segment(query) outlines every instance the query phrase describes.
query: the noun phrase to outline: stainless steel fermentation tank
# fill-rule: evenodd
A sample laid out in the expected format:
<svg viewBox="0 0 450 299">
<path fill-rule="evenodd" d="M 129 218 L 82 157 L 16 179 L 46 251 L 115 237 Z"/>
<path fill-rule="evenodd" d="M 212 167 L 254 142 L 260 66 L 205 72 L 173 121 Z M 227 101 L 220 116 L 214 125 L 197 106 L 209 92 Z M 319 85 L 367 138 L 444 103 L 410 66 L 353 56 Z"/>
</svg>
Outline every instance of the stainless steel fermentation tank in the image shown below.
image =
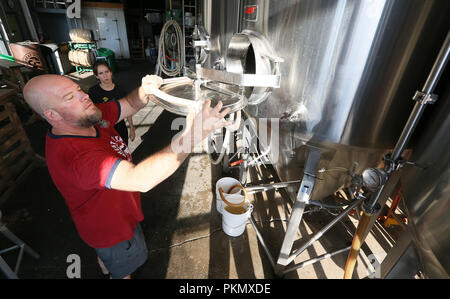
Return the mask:
<svg viewBox="0 0 450 299">
<path fill-rule="evenodd" d="M 230 64 L 236 64 L 236 52 L 240 54 L 242 72 L 255 72 L 254 52 L 257 46 L 245 39 L 249 34 L 233 37 L 233 33 L 245 31 L 261 34 L 273 49 L 275 55 L 284 59 L 279 65 L 281 77 L 280 88 L 272 88 L 267 99 L 256 105 L 248 105 L 245 109 L 248 115 L 255 120 L 262 118 L 278 118 L 280 126 L 280 138 L 277 163 L 274 165 L 281 179 L 287 181 L 300 179 L 310 145 L 321 149 L 322 153 L 318 168 L 330 169 L 336 167 L 352 168 L 354 161 L 359 164 L 357 171 L 362 171 L 365 167 L 378 165 L 384 152 L 393 147 L 413 106 L 412 96 L 429 70 L 448 29 L 448 19 L 449 5 L 447 1 L 397 0 L 338 1 L 334 0 L 284 1 L 219 1 L 203 1 L 203 23 L 210 36 L 210 56 L 205 66 L 213 68 L 227 68 L 227 55 L 234 51 L 233 60 Z M 344 173 L 324 172 L 314 189 L 313 196 L 320 199 L 334 192 L 348 178 Z M 240 68 L 232 65 L 233 72 Z"/>
<path fill-rule="evenodd" d="M 310 157 L 310 170 L 316 178 L 311 198 L 319 200 L 331 194 L 349 181 L 348 173 L 330 170 L 349 169 L 359 172 L 368 167 L 374 167 L 382 161 L 382 156 L 393 148 L 414 104 L 411 99 L 415 92 L 423 83 L 449 29 L 448 17 L 450 10 L 448 1 L 396 0 L 338 1 L 334 0 L 278 1 L 250 0 L 238 1 L 203 1 L 203 23 L 210 40 L 209 55 L 203 66 L 231 72 L 269 74 L 274 61 L 261 61 L 260 44 L 268 42 L 272 55 L 285 60 L 277 65 L 281 78 L 279 88 L 246 87 L 246 96 L 256 98 L 244 110 L 257 128 L 259 118 L 276 118 L 280 127 L 279 148 L 270 151 L 279 154 L 274 165 L 281 180 L 290 181 L 302 179 Z M 296 188 L 289 193 L 294 201 L 298 195 Z M 289 245 L 283 244 L 287 254 Z M 288 263 L 280 258 L 277 263 Z"/>
<path fill-rule="evenodd" d="M 234 111 L 243 110 L 244 119 L 249 119 L 253 132 L 258 134 L 260 119 L 270 119 L 270 127 L 279 127 L 279 142 L 262 144 L 261 151 L 267 154 L 282 182 L 302 181 L 300 185 L 286 185 L 289 196 L 294 204 L 290 221 L 278 260 L 270 259 L 274 268 L 286 267 L 310 242 L 290 256 L 293 240 L 306 203 L 311 200 L 319 201 L 330 195 L 350 181 L 349 175 L 380 164 L 384 155 L 394 147 L 414 105 L 412 98 L 426 78 L 449 29 L 450 2 L 445 0 L 295 0 L 204 0 L 199 2 L 198 30 L 195 35 L 196 39 L 197 66 L 189 90 L 198 95 L 201 86 L 209 90 L 228 90 L 226 101 L 230 100 Z M 190 101 L 174 99 L 178 104 L 175 108 L 161 98 L 164 106 L 172 108 L 172 112 L 184 114 L 186 110 L 178 107 L 193 107 Z M 179 90 L 177 84 L 161 89 L 169 94 L 179 96 L 186 91 L 186 86 Z M 346 209 L 354 208 L 360 203 L 356 198 Z M 347 214 L 347 209 L 330 226 Z"/>
<path fill-rule="evenodd" d="M 446 72 L 440 83 L 436 92 L 439 96 L 438 101 L 428 108 L 413 139 L 414 151 L 410 159 L 423 167 L 411 167 L 404 169 L 401 178 L 407 215 L 410 222 L 407 229 L 391 250 L 381 265 L 381 274 L 383 278 L 406 278 L 411 277 L 419 271 L 427 278 L 450 278 L 450 222 L 448 217 L 450 210 L 450 139 L 449 135 L 450 129 L 450 85 L 448 81 L 450 77 L 450 71 L 448 66 Z"/>
</svg>

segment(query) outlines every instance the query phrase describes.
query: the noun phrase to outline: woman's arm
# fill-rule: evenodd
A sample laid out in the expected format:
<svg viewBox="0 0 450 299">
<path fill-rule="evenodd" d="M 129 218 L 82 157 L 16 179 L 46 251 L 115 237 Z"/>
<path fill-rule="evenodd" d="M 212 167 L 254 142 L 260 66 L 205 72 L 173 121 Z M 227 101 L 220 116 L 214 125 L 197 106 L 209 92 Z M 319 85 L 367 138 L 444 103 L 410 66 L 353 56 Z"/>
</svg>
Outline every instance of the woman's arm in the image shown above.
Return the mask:
<svg viewBox="0 0 450 299">
<path fill-rule="evenodd" d="M 132 141 L 134 141 L 136 135 L 135 134 L 135 129 L 133 124 L 133 120 L 131 116 L 127 118 L 127 120 L 129 124 L 130 128 L 130 132 L 129 137 L 131 140 Z"/>
</svg>

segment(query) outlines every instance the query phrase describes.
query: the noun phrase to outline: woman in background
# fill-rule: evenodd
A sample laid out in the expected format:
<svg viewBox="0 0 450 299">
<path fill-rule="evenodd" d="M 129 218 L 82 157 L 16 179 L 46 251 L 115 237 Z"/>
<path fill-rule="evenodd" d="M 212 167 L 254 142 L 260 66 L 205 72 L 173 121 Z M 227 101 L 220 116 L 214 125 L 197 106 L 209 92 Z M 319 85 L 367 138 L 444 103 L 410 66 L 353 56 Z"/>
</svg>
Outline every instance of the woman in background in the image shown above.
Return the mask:
<svg viewBox="0 0 450 299">
<path fill-rule="evenodd" d="M 115 100 L 118 100 L 126 96 L 126 94 L 118 85 L 113 82 L 112 77 L 112 73 L 110 68 L 108 64 L 104 61 L 98 61 L 93 65 L 93 70 L 94 74 L 100 83 L 90 88 L 88 92 L 90 99 L 95 103 L 102 103 Z M 124 120 L 122 120 L 114 126 L 114 127 L 121 137 L 128 146 L 128 132 L 127 127 Z M 133 125 L 132 117 L 128 117 L 127 120 L 129 124 L 130 128 L 130 134 L 129 136 L 132 142 L 135 138 L 135 129 Z"/>
</svg>

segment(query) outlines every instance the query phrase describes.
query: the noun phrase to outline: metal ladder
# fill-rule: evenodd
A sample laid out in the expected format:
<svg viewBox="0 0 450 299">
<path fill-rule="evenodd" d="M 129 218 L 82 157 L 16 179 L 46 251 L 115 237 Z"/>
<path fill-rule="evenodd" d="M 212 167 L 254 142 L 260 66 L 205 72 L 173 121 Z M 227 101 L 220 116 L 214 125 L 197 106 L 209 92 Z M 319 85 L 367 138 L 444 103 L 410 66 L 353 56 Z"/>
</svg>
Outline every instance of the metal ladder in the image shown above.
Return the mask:
<svg viewBox="0 0 450 299">
<path fill-rule="evenodd" d="M 1 250 L 0 251 L 0 270 L 5 274 L 7 278 L 12 279 L 18 279 L 18 272 L 22 259 L 24 251 L 36 259 L 39 259 L 39 254 L 37 253 L 23 241 L 20 239 L 7 228 L 5 224 L 1 222 L 1 217 L 2 215 L 0 210 L 0 233 L 2 234 L 12 242 L 15 244 L 14 246 Z M 13 271 L 6 262 L 1 256 L 1 254 L 11 251 L 19 248 L 19 253 L 16 264 Z"/>
<path fill-rule="evenodd" d="M 184 58 L 184 68 L 183 72 L 186 73 L 187 64 L 188 56 L 189 58 L 193 58 L 195 57 L 194 53 L 193 40 L 192 34 L 194 30 L 196 21 L 194 25 L 190 26 L 186 25 L 185 22 L 185 13 L 187 12 L 191 12 L 193 17 L 197 18 L 197 0 L 182 0 L 182 19 L 183 39 L 184 41 L 182 45 L 182 51 L 185 53 Z M 187 54 L 186 48 L 191 48 L 192 50 L 192 54 Z M 186 31 L 191 34 L 187 36 L 186 35 Z M 191 41 L 191 44 L 189 44 L 189 41 Z"/>
</svg>

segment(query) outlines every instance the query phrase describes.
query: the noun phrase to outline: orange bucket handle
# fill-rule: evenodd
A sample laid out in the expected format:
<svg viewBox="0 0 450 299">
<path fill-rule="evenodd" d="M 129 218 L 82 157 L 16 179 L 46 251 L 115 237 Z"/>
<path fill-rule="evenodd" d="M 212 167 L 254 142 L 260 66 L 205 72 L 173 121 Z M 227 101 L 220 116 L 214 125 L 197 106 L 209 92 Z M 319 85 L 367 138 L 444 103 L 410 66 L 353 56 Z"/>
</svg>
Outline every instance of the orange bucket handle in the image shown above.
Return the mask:
<svg viewBox="0 0 450 299">
<path fill-rule="evenodd" d="M 237 208 L 243 206 L 246 200 L 247 196 L 247 192 L 245 188 L 240 185 L 235 185 L 231 187 L 228 192 L 229 193 L 236 187 L 241 189 L 244 193 L 244 199 L 241 203 L 235 204 L 231 203 L 225 199 L 225 198 L 223 195 L 223 190 L 220 186 L 219 191 L 219 193 L 221 198 L 228 206 Z"/>
</svg>

